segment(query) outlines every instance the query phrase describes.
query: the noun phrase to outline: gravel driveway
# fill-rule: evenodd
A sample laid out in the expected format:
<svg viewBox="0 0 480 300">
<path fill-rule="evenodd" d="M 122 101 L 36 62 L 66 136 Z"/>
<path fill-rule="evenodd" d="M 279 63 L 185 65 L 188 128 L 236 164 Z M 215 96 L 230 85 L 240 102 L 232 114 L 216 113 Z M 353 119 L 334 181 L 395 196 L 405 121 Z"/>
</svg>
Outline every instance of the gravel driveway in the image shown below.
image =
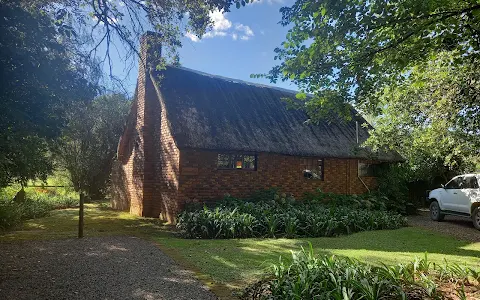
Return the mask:
<svg viewBox="0 0 480 300">
<path fill-rule="evenodd" d="M 429 210 L 423 210 L 419 211 L 419 215 L 413 216 L 409 216 L 408 218 L 410 226 L 422 227 L 434 231 L 452 236 L 458 239 L 463 240 L 474 242 L 480 242 L 480 231 L 476 230 L 473 225 L 471 219 L 463 217 L 452 216 L 446 215 L 444 221 L 440 222 L 432 221 L 429 216 Z"/>
<path fill-rule="evenodd" d="M 130 237 L 102 237 L 100 238 L 91 238 L 49 241 L 34 241 L 0 244 L 0 299 L 146 299 L 217 299 L 201 283 L 192 278 L 191 274 L 178 266 L 152 243 L 141 239 Z"/>
</svg>

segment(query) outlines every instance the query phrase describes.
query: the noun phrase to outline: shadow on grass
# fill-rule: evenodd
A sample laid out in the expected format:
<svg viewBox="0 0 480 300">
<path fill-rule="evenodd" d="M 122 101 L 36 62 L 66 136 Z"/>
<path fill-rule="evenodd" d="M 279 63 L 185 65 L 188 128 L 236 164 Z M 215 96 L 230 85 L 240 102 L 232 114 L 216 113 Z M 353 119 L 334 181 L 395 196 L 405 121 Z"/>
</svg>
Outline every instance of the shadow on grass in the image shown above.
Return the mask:
<svg viewBox="0 0 480 300">
<path fill-rule="evenodd" d="M 292 251 L 298 251 L 303 247 L 308 249 L 310 242 L 317 255 L 342 255 L 375 264 L 387 264 L 406 263 L 412 261 L 417 257 L 422 259 L 427 251 L 429 261 L 439 264 L 444 264 L 444 259 L 450 262 L 464 264 L 477 269 L 480 269 L 480 243 L 472 243 L 458 240 L 417 228 L 408 227 L 396 230 L 372 231 L 331 238 L 272 239 L 191 240 L 175 238 L 155 238 L 162 249 L 178 261 L 202 274 L 207 274 L 210 279 L 218 285 L 234 289 L 240 289 L 251 283 L 256 281 L 269 272 L 272 264 L 279 262 L 281 256 L 283 261 L 290 261 Z"/>
<path fill-rule="evenodd" d="M 117 211 L 104 208 L 100 209 L 98 204 L 90 203 L 85 205 L 85 217 L 84 235 L 87 237 L 91 236 L 122 235 L 139 236 L 143 237 L 154 234 L 168 234 L 172 232 L 172 228 L 165 225 L 162 220 L 150 218 L 140 218 L 132 215 L 127 212 Z M 65 209 L 52 211 L 49 216 L 42 218 L 29 220 L 17 227 L 7 231 L 0 232 L 0 241 L 30 240 L 45 239 L 72 238 L 77 237 L 78 225 L 78 208 L 74 209 Z"/>
</svg>

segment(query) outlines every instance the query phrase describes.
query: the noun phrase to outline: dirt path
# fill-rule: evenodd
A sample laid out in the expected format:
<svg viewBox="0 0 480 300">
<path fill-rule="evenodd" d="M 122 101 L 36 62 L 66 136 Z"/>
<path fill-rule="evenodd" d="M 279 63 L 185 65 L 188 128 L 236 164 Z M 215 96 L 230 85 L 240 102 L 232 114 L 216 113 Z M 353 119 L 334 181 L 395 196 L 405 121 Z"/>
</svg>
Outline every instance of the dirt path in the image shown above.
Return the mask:
<svg viewBox="0 0 480 300">
<path fill-rule="evenodd" d="M 422 227 L 434 231 L 452 236 L 458 239 L 463 240 L 474 242 L 480 242 L 480 231 L 475 229 L 472 222 L 469 218 L 465 218 L 453 216 L 446 216 L 444 221 L 440 222 L 432 221 L 429 216 L 429 210 L 421 210 L 417 216 L 409 216 L 408 218 L 410 226 Z"/>
<path fill-rule="evenodd" d="M 134 237 L 103 237 L 93 238 L 48 241 L 35 241 L 8 243 L 0 244 L 0 299 L 139 299 L 217 299 L 201 283 L 192 278 L 191 274 L 178 266 L 152 243 Z"/>
</svg>

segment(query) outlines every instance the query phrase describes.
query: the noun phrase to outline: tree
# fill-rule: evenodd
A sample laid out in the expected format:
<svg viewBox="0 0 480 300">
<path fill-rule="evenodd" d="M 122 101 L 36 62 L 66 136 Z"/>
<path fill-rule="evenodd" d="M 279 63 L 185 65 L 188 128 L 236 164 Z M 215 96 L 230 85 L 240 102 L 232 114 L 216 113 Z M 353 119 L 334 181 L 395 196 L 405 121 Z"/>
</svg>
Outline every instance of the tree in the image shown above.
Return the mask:
<svg viewBox="0 0 480 300">
<path fill-rule="evenodd" d="M 385 88 L 378 97 L 382 108 L 381 113 L 375 120 L 375 129 L 367 143 L 374 148 L 387 148 L 399 150 L 408 160 L 413 179 L 433 179 L 432 176 L 441 175 L 445 180 L 453 175 L 474 170 L 474 160 L 480 156 L 480 83 L 479 62 L 475 60 L 460 64 L 454 62 L 454 55 L 450 52 L 437 54 L 435 59 L 417 65 L 403 82 Z"/>
<path fill-rule="evenodd" d="M 384 88 L 403 82 L 417 64 L 435 59 L 437 53 L 446 51 L 451 53 L 453 63 L 462 64 L 477 58 L 480 50 L 480 5 L 478 1 L 462 0 L 428 0 L 424 1 L 408 0 L 401 1 L 329 0 L 320 1 L 306 0 L 297 0 L 293 6 L 282 8 L 282 25 L 292 25 L 282 46 L 275 49 L 276 57 L 282 62 L 264 75 L 274 82 L 278 80 L 291 80 L 298 85 L 303 92 L 315 94 L 313 98 L 306 98 L 302 92 L 297 97 L 305 102 L 301 106 L 309 112 L 312 117 L 327 117 L 332 110 L 346 114 L 347 110 L 345 103 L 353 104 L 359 109 L 367 113 L 378 114 L 382 108 L 379 104 L 381 94 Z"/>
<path fill-rule="evenodd" d="M 102 199 L 105 195 L 113 160 L 115 156 L 119 137 L 122 133 L 129 107 L 131 103 L 122 94 L 111 94 L 98 97 L 94 101 L 87 103 L 78 103 L 70 109 L 68 116 L 68 123 L 60 138 L 55 144 L 55 159 L 69 172 L 71 180 L 76 191 L 84 192 L 86 196 L 92 199 Z"/>
<path fill-rule="evenodd" d="M 1 117 L 0 122 L 0 187 L 15 182 L 26 183 L 28 179 L 45 178 L 53 167 L 48 157 L 48 144 L 59 135 L 64 122 L 64 110 L 67 105 L 80 99 L 92 99 L 96 92 L 96 85 L 87 65 L 72 61 L 68 48 L 59 40 L 58 32 L 51 19 L 40 13 L 31 13 L 17 7 L 0 2 L 0 61 L 2 82 L 0 86 Z"/>
</svg>

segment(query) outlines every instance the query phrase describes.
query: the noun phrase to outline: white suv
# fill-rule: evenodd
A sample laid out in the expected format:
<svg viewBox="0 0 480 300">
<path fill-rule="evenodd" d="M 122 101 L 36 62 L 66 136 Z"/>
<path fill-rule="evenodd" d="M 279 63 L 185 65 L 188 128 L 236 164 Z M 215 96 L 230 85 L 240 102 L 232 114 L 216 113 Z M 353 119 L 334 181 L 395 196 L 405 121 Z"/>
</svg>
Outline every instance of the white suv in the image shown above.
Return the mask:
<svg viewBox="0 0 480 300">
<path fill-rule="evenodd" d="M 460 175 L 455 177 L 446 184 L 440 188 L 433 190 L 429 193 L 430 209 L 430 215 L 432 220 L 438 221 L 442 221 L 446 215 L 454 215 L 470 217 L 471 218 L 476 229 L 480 230 L 480 191 L 479 186 L 480 178 L 480 174 L 468 174 L 464 175 Z"/>
</svg>

